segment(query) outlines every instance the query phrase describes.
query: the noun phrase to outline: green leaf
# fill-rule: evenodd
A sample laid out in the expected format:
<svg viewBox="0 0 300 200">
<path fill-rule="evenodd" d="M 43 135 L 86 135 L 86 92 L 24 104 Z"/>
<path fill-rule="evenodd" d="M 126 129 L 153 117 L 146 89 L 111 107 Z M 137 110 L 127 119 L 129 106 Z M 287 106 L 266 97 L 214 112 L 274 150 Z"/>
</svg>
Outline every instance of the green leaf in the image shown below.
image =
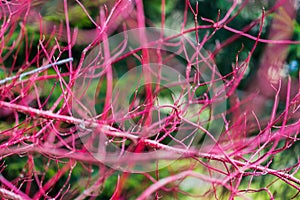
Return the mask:
<svg viewBox="0 0 300 200">
<path fill-rule="evenodd" d="M 0 80 L 4 79 L 5 77 L 6 79 L 6 75 L 4 70 L 2 69 L 0 69 Z"/>
</svg>

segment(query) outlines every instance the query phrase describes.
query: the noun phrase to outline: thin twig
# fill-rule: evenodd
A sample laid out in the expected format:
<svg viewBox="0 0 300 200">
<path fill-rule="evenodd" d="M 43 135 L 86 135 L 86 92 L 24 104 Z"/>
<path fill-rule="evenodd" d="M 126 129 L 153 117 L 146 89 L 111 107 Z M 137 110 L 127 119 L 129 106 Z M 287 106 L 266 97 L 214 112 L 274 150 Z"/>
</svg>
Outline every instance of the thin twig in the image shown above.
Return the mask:
<svg viewBox="0 0 300 200">
<path fill-rule="evenodd" d="M 71 58 L 64 59 L 53 63 L 48 64 L 39 68 L 26 72 L 22 73 L 18 75 L 10 76 L 12 77 L 7 77 L 4 79 L 0 80 L 0 85 L 7 83 L 9 81 L 11 81 L 15 79 L 19 78 L 19 80 L 21 80 L 26 76 L 31 75 L 37 73 L 39 73 L 49 68 L 50 67 L 57 65 L 60 65 L 68 62 L 72 62 L 73 60 L 72 56 Z"/>
</svg>

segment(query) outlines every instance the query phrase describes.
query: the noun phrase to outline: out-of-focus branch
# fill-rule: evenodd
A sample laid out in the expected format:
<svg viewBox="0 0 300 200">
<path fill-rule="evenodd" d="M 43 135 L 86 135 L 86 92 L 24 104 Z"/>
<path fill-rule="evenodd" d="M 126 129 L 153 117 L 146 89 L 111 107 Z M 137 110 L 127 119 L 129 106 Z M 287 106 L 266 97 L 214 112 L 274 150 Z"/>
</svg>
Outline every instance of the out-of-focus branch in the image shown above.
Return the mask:
<svg viewBox="0 0 300 200">
<path fill-rule="evenodd" d="M 269 33 L 268 40 L 274 40 L 274 43 L 269 43 L 264 50 L 263 55 L 260 61 L 260 65 L 255 79 L 253 81 L 254 85 L 250 83 L 249 88 L 250 91 L 258 91 L 260 95 L 269 98 L 274 98 L 276 92 L 274 91 L 273 87 L 277 87 L 280 80 L 283 80 L 282 83 L 283 88 L 286 88 L 287 82 L 284 72 L 284 67 L 288 53 L 289 44 L 276 44 L 275 40 L 290 40 L 293 34 L 293 29 L 294 25 L 293 20 L 295 18 L 297 9 L 296 4 L 296 0 L 286 0 L 284 4 L 279 8 L 275 14 Z M 291 94 L 294 95 L 298 92 L 298 87 L 291 87 Z M 282 97 L 286 97 L 286 90 L 282 89 L 280 96 Z"/>
</svg>

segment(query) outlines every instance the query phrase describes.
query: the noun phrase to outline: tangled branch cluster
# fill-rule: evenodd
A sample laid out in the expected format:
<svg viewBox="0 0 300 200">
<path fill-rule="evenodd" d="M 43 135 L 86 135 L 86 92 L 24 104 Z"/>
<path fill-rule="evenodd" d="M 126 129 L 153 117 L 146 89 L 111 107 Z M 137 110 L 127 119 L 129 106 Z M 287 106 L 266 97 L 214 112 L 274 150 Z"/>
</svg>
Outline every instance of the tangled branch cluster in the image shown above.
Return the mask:
<svg viewBox="0 0 300 200">
<path fill-rule="evenodd" d="M 300 107 L 299 73 L 295 76 L 283 74 L 288 48 L 292 45 L 299 45 L 300 41 L 292 40 L 293 22 L 297 12 L 296 1 L 279 1 L 266 10 L 262 9 L 259 16 L 244 27 L 235 28 L 233 21 L 252 5 L 250 1 L 228 1 L 229 9 L 216 12 L 216 19 L 201 18 L 200 3 L 187 0 L 178 2 L 183 8 L 176 32 L 167 27 L 166 0 L 161 1 L 160 27 L 146 28 L 154 25 L 145 13 L 145 2 L 138 0 L 119 0 L 91 5 L 84 1 L 59 1 L 54 7 L 61 21 L 50 20 L 43 15 L 43 3 L 38 1 L 0 1 L 0 71 L 0 168 L 0 196 L 4 199 L 120 199 L 200 198 L 231 199 L 238 197 L 249 199 L 257 197 L 271 199 L 278 197 L 297 198 L 300 190 L 298 147 L 298 136 L 300 129 L 299 111 Z M 243 46 L 237 51 L 229 73 L 220 72 L 223 66 L 217 66 L 215 61 L 225 48 L 241 39 L 249 39 L 252 45 L 245 57 Z M 240 90 L 241 84 L 247 75 L 255 53 L 260 46 L 265 44 L 260 63 L 255 66 L 255 74 L 246 87 Z M 75 11 L 84 14 L 84 18 L 90 25 L 89 30 L 74 25 Z M 217 36 L 223 30 L 231 34 L 225 41 L 218 41 Z M 269 24 L 269 35 L 263 35 L 266 20 Z"/>
</svg>

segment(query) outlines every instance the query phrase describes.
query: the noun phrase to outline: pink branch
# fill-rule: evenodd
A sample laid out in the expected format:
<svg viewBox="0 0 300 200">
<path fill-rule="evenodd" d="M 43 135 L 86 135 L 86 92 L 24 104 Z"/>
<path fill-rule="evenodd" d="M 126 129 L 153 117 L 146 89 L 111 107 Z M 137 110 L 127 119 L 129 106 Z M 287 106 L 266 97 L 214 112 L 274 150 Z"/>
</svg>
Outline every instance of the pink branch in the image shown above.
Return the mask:
<svg viewBox="0 0 300 200">
<path fill-rule="evenodd" d="M 174 175 L 170 176 L 166 178 L 161 179 L 155 183 L 154 183 L 143 192 L 137 199 L 137 200 L 141 200 L 148 199 L 149 196 L 156 191 L 162 187 L 170 183 L 174 183 L 175 181 L 182 180 L 189 176 L 195 177 L 200 179 L 206 182 L 211 182 L 209 183 L 221 185 L 225 187 L 229 187 L 225 184 L 223 184 L 221 180 L 212 178 L 213 177 L 208 177 L 201 174 L 197 173 L 193 171 L 185 171 Z"/>
<path fill-rule="evenodd" d="M 0 187 L 0 193 L 4 194 L 5 195 L 10 195 L 10 197 L 17 199 L 21 199 L 28 200 L 32 199 L 29 197 L 18 188 L 17 188 L 10 182 L 6 179 L 0 174 L 0 182 L 5 186 L 11 190 L 11 192 L 6 190 L 2 188 L 2 190 Z"/>
</svg>

